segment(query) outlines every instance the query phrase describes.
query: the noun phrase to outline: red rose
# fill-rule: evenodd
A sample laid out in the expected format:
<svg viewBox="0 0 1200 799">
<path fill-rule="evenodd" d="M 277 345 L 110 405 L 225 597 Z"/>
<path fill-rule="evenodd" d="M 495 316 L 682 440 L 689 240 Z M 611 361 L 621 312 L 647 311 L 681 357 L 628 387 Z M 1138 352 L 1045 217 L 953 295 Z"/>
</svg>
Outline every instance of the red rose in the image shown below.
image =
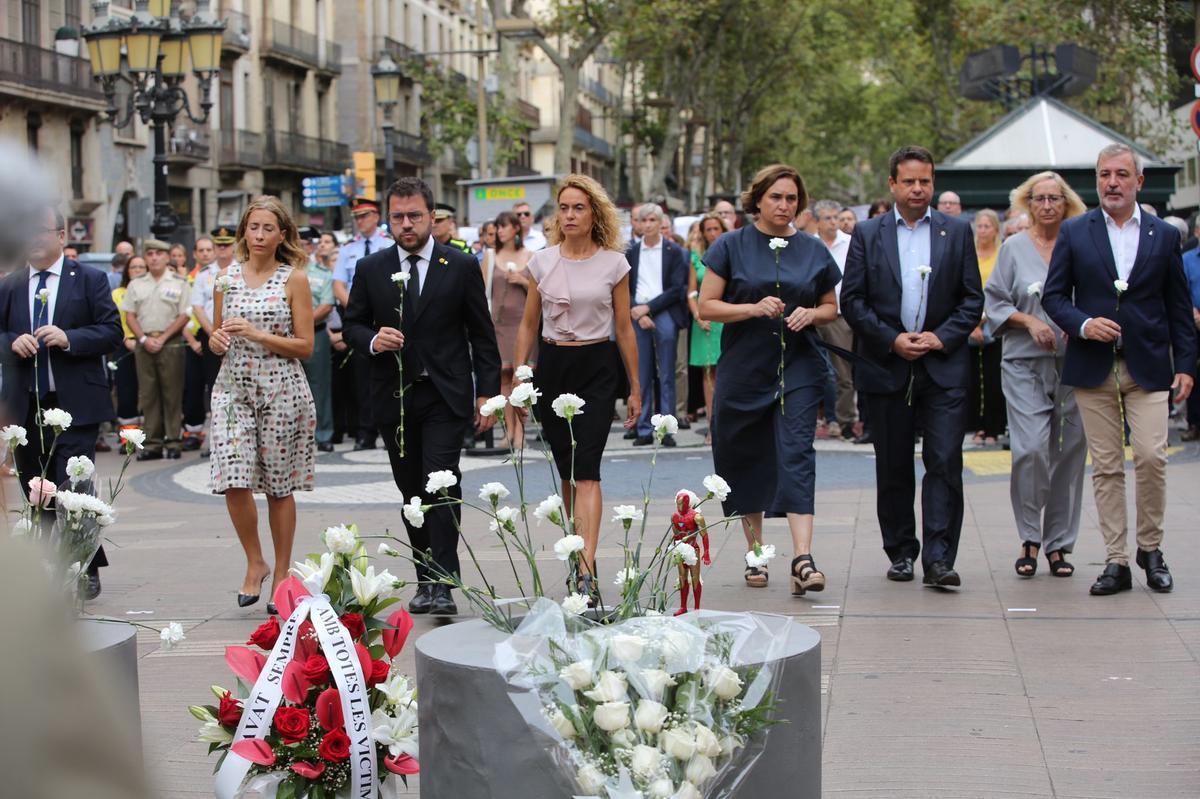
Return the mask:
<svg viewBox="0 0 1200 799">
<path fill-rule="evenodd" d="M 340 617 L 340 622 L 348 631 L 352 639 L 356 640 L 362 638 L 366 631 L 364 620 L 362 615 L 357 613 L 347 613 Z"/>
<path fill-rule="evenodd" d="M 381 660 L 373 660 L 371 664 L 371 669 L 369 673 L 364 676 L 368 686 L 374 686 L 385 681 L 388 677 L 390 665 L 387 661 Z"/>
<path fill-rule="evenodd" d="M 292 707 L 279 707 L 276 712 L 274 718 L 274 727 L 285 743 L 296 743 L 308 737 L 310 725 L 310 715 L 307 709 Z"/>
<path fill-rule="evenodd" d="M 280 634 L 280 626 L 277 617 L 271 616 L 268 621 L 259 626 L 251 635 L 249 640 L 245 643 L 249 645 L 255 645 L 265 650 L 271 650 L 277 641 Z"/>
<path fill-rule="evenodd" d="M 240 721 L 243 711 L 243 706 L 240 700 L 234 699 L 230 692 L 226 691 L 220 700 L 217 716 L 220 724 L 225 726 L 236 727 Z"/>
<path fill-rule="evenodd" d="M 318 753 L 320 757 L 328 761 L 335 762 L 345 761 L 349 758 L 351 741 L 348 736 L 340 729 L 336 729 L 327 733 L 323 738 L 319 746 Z"/>
<path fill-rule="evenodd" d="M 310 685 L 321 685 L 327 682 L 330 676 L 330 668 L 328 663 L 324 656 L 314 654 L 308 657 L 304 663 L 301 670 L 303 676 L 308 681 Z"/>
</svg>

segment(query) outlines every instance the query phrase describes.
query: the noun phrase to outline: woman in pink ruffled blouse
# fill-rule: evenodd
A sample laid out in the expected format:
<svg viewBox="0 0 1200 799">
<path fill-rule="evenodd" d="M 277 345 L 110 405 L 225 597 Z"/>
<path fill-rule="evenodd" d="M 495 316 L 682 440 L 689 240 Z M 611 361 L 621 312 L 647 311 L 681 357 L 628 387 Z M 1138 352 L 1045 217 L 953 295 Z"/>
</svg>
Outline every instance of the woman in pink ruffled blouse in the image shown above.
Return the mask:
<svg viewBox="0 0 1200 799">
<path fill-rule="evenodd" d="M 574 531 L 586 541 L 574 590 L 595 595 L 595 556 L 602 513 L 600 465 L 619 393 L 629 385 L 625 428 L 632 428 L 640 412 L 641 400 L 637 378 L 637 353 L 630 315 L 629 266 L 624 256 L 616 208 L 598 183 L 587 176 L 571 174 L 558 186 L 556 220 L 548 232 L 551 246 L 535 253 L 527 268 L 532 278 L 516 344 L 514 364 L 526 364 L 542 327 L 535 382 L 540 394 L 536 412 L 562 481 L 562 494 L 568 518 L 574 513 Z M 562 394 L 574 394 L 585 402 L 569 422 L 555 413 L 551 403 Z"/>
</svg>

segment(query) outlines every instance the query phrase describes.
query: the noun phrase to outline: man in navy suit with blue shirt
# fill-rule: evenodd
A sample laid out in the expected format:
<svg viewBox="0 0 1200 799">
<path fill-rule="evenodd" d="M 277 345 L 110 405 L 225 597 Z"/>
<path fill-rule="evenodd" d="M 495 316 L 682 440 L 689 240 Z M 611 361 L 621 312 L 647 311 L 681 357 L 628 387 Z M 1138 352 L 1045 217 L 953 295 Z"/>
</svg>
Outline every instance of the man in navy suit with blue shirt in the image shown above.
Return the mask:
<svg viewBox="0 0 1200 799">
<path fill-rule="evenodd" d="M 962 477 L 962 443 L 966 425 L 967 393 L 971 364 L 965 343 L 982 316 L 983 296 L 972 231 L 968 223 L 930 208 L 934 181 L 933 157 L 924 147 L 904 146 L 891 155 L 889 184 L 895 203 L 894 210 L 855 226 L 847 254 L 840 298 L 843 315 L 855 333 L 855 351 L 880 367 L 856 369 L 855 385 L 866 400 L 876 458 L 877 510 L 885 552 L 891 562 L 886 577 L 900 583 L 914 580 L 914 560 L 921 557 L 924 584 L 941 590 L 961 585 L 961 578 L 954 569 L 964 512 Z M 917 428 L 923 432 L 922 535 L 918 542 L 914 506 L 915 482 L 913 450 Z"/>
<path fill-rule="evenodd" d="M 67 479 L 66 464 L 70 457 L 84 455 L 94 460 L 99 424 L 114 417 L 105 365 L 106 357 L 122 341 L 123 331 L 105 274 L 62 256 L 66 233 L 64 218 L 53 207 L 44 208 L 28 254 L 28 266 L 11 273 L 0 282 L 0 359 L 5 367 L 1 398 L 8 419 L 27 428 L 29 444 L 16 448 L 15 457 L 21 476 L 21 490 L 28 492 L 28 479 L 45 471 L 48 479 L 60 484 Z M 43 409 L 60 408 L 71 414 L 73 423 L 59 437 L 53 451 L 53 463 L 45 464 L 53 433 L 47 429 L 44 441 L 39 434 L 38 405 Z M 88 567 L 88 584 L 83 596 L 93 599 L 100 591 L 98 568 L 108 564 L 102 547 Z"/>
<path fill-rule="evenodd" d="M 1062 224 L 1043 290 L 1042 307 L 1069 336 L 1062 380 L 1074 388 L 1093 462 L 1093 484 L 1100 526 L 1107 548 L 1105 569 L 1090 589 L 1093 595 L 1109 595 L 1133 588 L 1128 562 L 1124 462 L 1124 426 L 1127 421 L 1134 454 L 1137 509 L 1136 564 L 1145 570 L 1147 585 L 1157 592 L 1171 592 L 1174 583 L 1161 551 L 1165 498 L 1169 400 L 1173 391 L 1177 400 L 1185 400 L 1192 390 L 1196 357 L 1196 339 L 1187 280 L 1182 267 L 1179 233 L 1174 227 L 1138 208 L 1137 193 L 1144 181 L 1141 159 L 1128 144 L 1113 144 L 1101 150 L 1097 162 L 1097 189 L 1101 207 Z"/>
<path fill-rule="evenodd" d="M 640 391 L 645 399 L 635 430 L 634 445 L 647 445 L 653 442 L 651 419 L 654 414 L 671 415 L 676 414 L 676 366 L 678 337 L 688 333 L 687 284 L 688 257 L 683 249 L 662 235 L 662 213 L 656 204 L 648 203 L 639 207 L 636 213 L 642 239 L 628 250 L 627 257 L 630 267 L 631 312 L 638 349 Z M 674 437 L 668 434 L 661 443 L 669 447 L 676 445 Z M 654 386 L 658 384 L 658 402 L 654 401 Z"/>
</svg>

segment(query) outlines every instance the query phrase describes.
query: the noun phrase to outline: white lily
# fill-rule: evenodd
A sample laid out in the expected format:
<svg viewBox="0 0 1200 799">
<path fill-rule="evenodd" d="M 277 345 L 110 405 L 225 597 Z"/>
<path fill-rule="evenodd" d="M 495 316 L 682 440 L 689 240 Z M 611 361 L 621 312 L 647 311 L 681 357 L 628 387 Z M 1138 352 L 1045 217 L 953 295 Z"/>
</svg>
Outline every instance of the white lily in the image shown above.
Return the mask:
<svg viewBox="0 0 1200 799">
<path fill-rule="evenodd" d="M 305 561 L 297 562 L 289 570 L 291 574 L 301 580 L 307 590 L 314 595 L 324 593 L 324 589 L 331 577 L 335 561 L 335 555 L 328 551 L 320 554 L 319 561 L 314 562 L 311 558 Z"/>
</svg>

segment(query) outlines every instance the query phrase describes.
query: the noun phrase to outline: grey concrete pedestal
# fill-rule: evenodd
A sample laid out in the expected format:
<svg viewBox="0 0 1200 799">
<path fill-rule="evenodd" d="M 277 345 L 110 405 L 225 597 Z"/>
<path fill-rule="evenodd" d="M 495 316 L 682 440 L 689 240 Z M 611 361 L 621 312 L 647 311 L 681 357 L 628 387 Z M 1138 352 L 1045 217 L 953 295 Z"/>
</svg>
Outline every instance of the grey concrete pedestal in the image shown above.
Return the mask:
<svg viewBox="0 0 1200 799">
<path fill-rule="evenodd" d="M 86 657 L 106 672 L 114 681 L 108 688 L 118 696 L 117 707 L 125 708 L 130 715 L 129 727 L 138 737 L 137 751 L 141 751 L 140 739 L 141 729 L 138 677 L 136 626 L 119 621 L 84 618 L 78 620 L 76 633 Z"/>
<path fill-rule="evenodd" d="M 418 687 L 421 748 L 421 799 L 508 799 L 512 797 L 567 798 L 576 792 L 546 751 L 557 743 L 526 723 L 509 696 L 508 687 L 492 666 L 495 646 L 507 637 L 479 619 L 442 627 L 419 638 L 416 643 L 416 674 Z M 776 717 L 787 721 L 770 729 L 763 752 L 746 773 L 728 775 L 722 787 L 736 785 L 728 796 L 743 798 L 786 795 L 790 799 L 819 799 L 821 794 L 820 681 L 820 637 L 811 628 L 792 622 L 787 626 L 787 640 L 777 664 L 782 666 Z"/>
</svg>

